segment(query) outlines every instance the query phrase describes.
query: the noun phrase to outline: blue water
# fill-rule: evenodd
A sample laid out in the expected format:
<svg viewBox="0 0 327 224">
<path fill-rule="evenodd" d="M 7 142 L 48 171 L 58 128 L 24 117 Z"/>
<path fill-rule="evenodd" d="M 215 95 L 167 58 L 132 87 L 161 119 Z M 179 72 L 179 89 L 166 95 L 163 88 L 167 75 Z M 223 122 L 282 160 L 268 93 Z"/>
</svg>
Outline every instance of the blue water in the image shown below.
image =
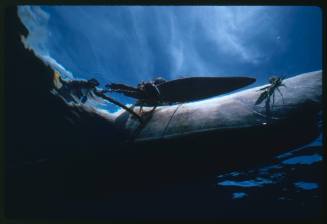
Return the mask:
<svg viewBox="0 0 327 224">
<path fill-rule="evenodd" d="M 313 190 L 319 188 L 319 184 L 311 182 L 307 182 L 302 181 L 294 183 L 294 185 L 298 188 L 305 190 Z"/>
<path fill-rule="evenodd" d="M 309 165 L 318 162 L 322 161 L 322 156 L 317 154 L 313 154 L 315 155 L 310 155 L 294 157 L 286 160 L 281 162 L 285 164 L 292 165 L 296 164 Z"/>
<path fill-rule="evenodd" d="M 243 170 L 235 170 L 227 173 L 219 174 L 217 177 L 217 188 L 221 191 L 228 193 L 231 199 L 237 199 L 245 197 L 254 201 L 258 194 L 260 194 L 262 198 L 269 198 L 274 201 L 292 201 L 295 203 L 304 203 L 309 200 L 316 200 L 321 197 L 322 169 L 323 156 L 322 135 L 319 136 L 319 137 L 309 144 L 299 148 L 290 150 L 274 157 L 270 163 L 256 167 L 249 167 L 249 169 Z"/>
<path fill-rule="evenodd" d="M 248 196 L 247 195 L 247 194 L 243 192 L 237 192 L 233 193 L 233 199 L 241 199 Z"/>
<path fill-rule="evenodd" d="M 225 186 L 229 186 L 246 187 L 261 187 L 265 185 L 265 184 L 269 184 L 274 183 L 270 180 L 259 178 L 258 178 L 254 180 L 235 181 L 228 180 L 224 181 L 218 183 L 218 185 Z"/>
</svg>

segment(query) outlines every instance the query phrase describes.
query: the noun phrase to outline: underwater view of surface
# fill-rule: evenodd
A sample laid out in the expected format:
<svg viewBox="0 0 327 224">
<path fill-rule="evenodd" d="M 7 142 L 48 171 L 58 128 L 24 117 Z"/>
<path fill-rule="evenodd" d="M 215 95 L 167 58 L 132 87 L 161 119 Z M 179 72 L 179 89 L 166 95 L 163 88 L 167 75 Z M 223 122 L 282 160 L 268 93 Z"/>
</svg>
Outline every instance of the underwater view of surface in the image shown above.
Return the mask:
<svg viewBox="0 0 327 224">
<path fill-rule="evenodd" d="M 18 10 L 20 18 L 29 31 L 25 44 L 32 49 L 41 59 L 68 79 L 97 79 L 102 87 L 109 82 L 117 82 L 135 86 L 142 81 L 147 81 L 159 76 L 169 80 L 182 77 L 201 76 L 229 76 L 244 75 L 256 78 L 256 82 L 248 87 L 258 86 L 267 83 L 270 76 L 274 75 L 290 77 L 298 74 L 322 69 L 322 16 L 319 7 L 302 6 L 155 6 L 20 6 Z M 215 190 L 208 192 L 205 186 L 191 185 L 189 187 L 173 186 L 170 193 L 185 197 L 185 202 L 189 201 L 190 192 L 196 192 L 192 199 L 202 204 L 203 216 L 213 214 L 212 209 L 217 209 L 215 216 L 222 217 L 234 216 L 233 210 L 237 209 L 241 217 L 254 216 L 248 211 L 256 211 L 259 218 L 270 216 L 274 213 L 273 209 L 284 217 L 306 217 L 319 216 L 322 208 L 323 160 L 323 139 L 321 130 L 320 136 L 309 144 L 277 155 L 268 163 L 250 166 L 248 169 L 217 173 L 216 182 L 207 184 L 214 185 Z M 117 106 L 107 103 L 94 106 L 109 113 L 117 111 Z M 114 97 L 125 104 L 132 104 L 134 100 L 114 93 Z M 117 202 L 124 197 L 136 197 L 135 201 L 142 200 L 142 194 L 126 196 L 117 194 L 113 200 Z M 185 203 L 180 211 L 180 216 L 195 208 L 188 208 Z M 98 208 L 97 213 L 101 213 L 100 206 L 93 205 L 94 212 Z M 272 208 L 269 214 L 265 213 L 268 205 Z M 133 212 L 138 213 L 137 205 L 129 204 L 135 207 Z M 322 131 L 322 115 L 320 115 L 320 127 Z M 158 200 L 166 200 L 163 193 Z M 180 205 L 171 205 L 171 211 Z M 118 211 L 120 204 L 113 208 Z"/>
<path fill-rule="evenodd" d="M 319 7 L 234 6 L 130 6 L 20 6 L 19 15 L 23 22 L 30 32 L 25 42 L 47 63 L 66 77 L 86 79 L 96 78 L 102 86 L 110 82 L 116 82 L 135 86 L 142 81 L 148 81 L 159 76 L 169 80 L 182 77 L 199 76 L 249 76 L 258 79 L 250 87 L 267 83 L 270 76 L 274 75 L 290 77 L 298 74 L 322 69 L 322 19 Z M 114 95 L 119 100 L 127 104 L 135 101 L 120 95 Z M 106 110 L 113 111 L 118 110 L 116 106 L 108 104 L 103 106 Z"/>
</svg>

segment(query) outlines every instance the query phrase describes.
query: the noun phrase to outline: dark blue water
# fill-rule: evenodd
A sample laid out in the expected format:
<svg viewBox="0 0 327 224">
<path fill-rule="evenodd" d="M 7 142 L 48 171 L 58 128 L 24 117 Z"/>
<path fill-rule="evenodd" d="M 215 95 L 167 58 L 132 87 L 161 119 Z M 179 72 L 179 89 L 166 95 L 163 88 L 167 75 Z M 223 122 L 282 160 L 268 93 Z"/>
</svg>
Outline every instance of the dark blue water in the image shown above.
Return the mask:
<svg viewBox="0 0 327 224">
<path fill-rule="evenodd" d="M 244 170 L 234 170 L 230 172 L 218 174 L 216 187 L 219 192 L 229 199 L 229 203 L 233 204 L 239 209 L 243 210 L 247 215 L 242 214 L 241 217 L 266 217 L 270 216 L 278 218 L 295 217 L 312 218 L 321 216 L 322 202 L 323 176 L 323 152 L 322 135 L 311 143 L 299 148 L 290 150 L 271 159 L 270 163 L 259 166 L 250 167 Z M 255 216 L 255 211 L 258 211 L 257 216 Z"/>
<path fill-rule="evenodd" d="M 137 184 L 132 182 L 122 190 L 109 191 L 104 194 L 102 200 L 93 200 L 77 199 L 67 200 L 61 208 L 72 217 L 100 217 L 114 219 L 174 219 L 191 219 L 245 220 L 269 220 L 274 219 L 279 220 L 314 219 L 319 218 L 322 213 L 323 167 L 323 149 L 320 137 L 310 144 L 297 149 L 293 149 L 271 158 L 271 162 L 264 164 L 251 166 L 243 170 L 234 170 L 224 173 L 217 173 L 216 177 L 209 176 L 200 178 L 188 183 L 173 183 L 152 187 L 142 190 L 133 188 Z"/>
<path fill-rule="evenodd" d="M 292 200 L 295 195 L 293 194 L 287 195 L 287 192 L 300 193 L 295 197 L 301 197 L 301 193 L 305 191 L 313 191 L 310 193 L 314 198 L 321 187 L 321 179 L 320 172 L 316 173 L 322 165 L 323 157 L 322 145 L 317 142 L 314 143 L 301 148 L 284 153 L 273 158 L 273 163 L 260 167 L 249 168 L 248 170 L 235 171 L 227 173 L 219 174 L 217 180 L 217 188 L 223 190 L 229 189 L 236 192 L 231 193 L 231 198 L 236 199 L 241 199 L 245 197 L 251 197 L 251 193 L 253 190 L 257 191 L 261 191 L 269 187 L 280 186 L 280 192 L 275 196 L 277 200 Z"/>
</svg>

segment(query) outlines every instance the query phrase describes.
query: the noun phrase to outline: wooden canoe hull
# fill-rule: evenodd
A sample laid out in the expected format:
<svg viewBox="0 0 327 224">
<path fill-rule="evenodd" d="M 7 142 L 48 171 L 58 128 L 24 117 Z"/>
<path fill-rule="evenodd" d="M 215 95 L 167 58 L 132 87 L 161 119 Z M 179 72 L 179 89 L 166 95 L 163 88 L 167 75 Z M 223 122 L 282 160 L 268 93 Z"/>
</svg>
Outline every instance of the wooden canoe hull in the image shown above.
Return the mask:
<svg viewBox="0 0 327 224">
<path fill-rule="evenodd" d="M 128 132 L 130 137 L 123 154 L 124 159 L 130 162 L 142 163 L 143 172 L 150 172 L 149 167 L 158 172 L 161 168 L 164 173 L 169 169 L 173 172 L 182 171 L 184 175 L 194 169 L 194 172 L 199 172 L 202 168 L 205 172 L 238 167 L 245 167 L 256 162 L 261 162 L 265 159 L 270 159 L 277 153 L 309 143 L 319 135 L 318 120 L 317 116 L 322 106 L 322 71 L 317 71 L 296 76 L 285 80 L 286 88 L 281 88 L 284 100 L 284 104 L 280 96 L 275 95 L 275 105 L 272 109 L 272 119 L 266 119 L 264 105 L 254 105 L 261 92 L 257 90 L 263 87 L 262 86 L 242 91 L 229 95 L 201 101 L 171 106 L 158 107 L 154 112 L 148 112 L 145 124 L 141 125 L 138 121 L 126 112 L 118 113 L 114 123 Z M 151 110 L 151 108 L 144 109 Z"/>
</svg>

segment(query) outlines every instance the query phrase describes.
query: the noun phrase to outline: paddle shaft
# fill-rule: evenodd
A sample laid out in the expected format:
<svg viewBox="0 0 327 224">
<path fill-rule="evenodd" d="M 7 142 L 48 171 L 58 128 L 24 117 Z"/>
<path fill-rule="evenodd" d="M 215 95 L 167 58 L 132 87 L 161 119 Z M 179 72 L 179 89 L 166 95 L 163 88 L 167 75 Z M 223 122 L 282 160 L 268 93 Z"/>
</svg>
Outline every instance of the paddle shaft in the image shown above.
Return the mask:
<svg viewBox="0 0 327 224">
<path fill-rule="evenodd" d="M 122 108 L 133 115 L 142 123 L 143 123 L 143 121 L 141 117 L 131 109 L 126 106 L 118 101 L 104 94 L 104 92 L 95 91 L 96 95 L 97 95 L 102 98 Z"/>
</svg>

